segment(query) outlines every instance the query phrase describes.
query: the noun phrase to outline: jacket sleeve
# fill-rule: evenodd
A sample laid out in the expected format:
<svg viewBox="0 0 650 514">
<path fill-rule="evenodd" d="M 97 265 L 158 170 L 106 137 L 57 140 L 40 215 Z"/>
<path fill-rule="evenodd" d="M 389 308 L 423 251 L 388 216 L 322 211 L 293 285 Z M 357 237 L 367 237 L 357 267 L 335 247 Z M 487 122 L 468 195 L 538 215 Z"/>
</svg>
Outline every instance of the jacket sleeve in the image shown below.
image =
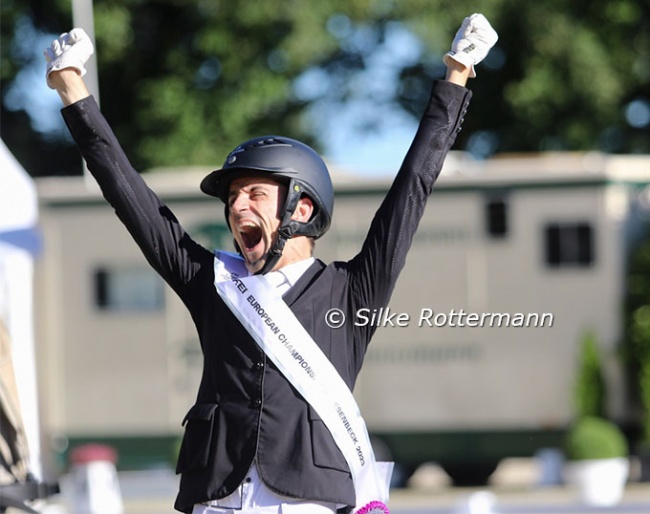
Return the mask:
<svg viewBox="0 0 650 514">
<path fill-rule="evenodd" d="M 406 257 L 435 182 L 439 175 L 446 156 L 454 143 L 471 97 L 471 90 L 445 81 L 436 81 L 433 85 L 429 101 L 413 141 L 398 173 L 384 200 L 375 215 L 361 250 L 348 264 L 350 292 L 350 305 L 356 310 L 362 308 L 374 309 L 386 306 L 394 289 L 398 277 L 405 264 Z M 357 346 L 358 358 L 362 356 L 374 331 L 374 327 L 361 327 L 354 340 L 366 342 Z"/>
<path fill-rule="evenodd" d="M 62 109 L 63 117 L 91 173 L 97 181 L 104 196 L 111 205 L 134 239 L 151 265 L 178 294 L 187 305 L 188 298 L 187 285 L 206 263 L 212 262 L 212 254 L 191 239 L 168 208 L 146 184 L 137 171 L 133 168 L 93 98 L 89 97 Z"/>
</svg>

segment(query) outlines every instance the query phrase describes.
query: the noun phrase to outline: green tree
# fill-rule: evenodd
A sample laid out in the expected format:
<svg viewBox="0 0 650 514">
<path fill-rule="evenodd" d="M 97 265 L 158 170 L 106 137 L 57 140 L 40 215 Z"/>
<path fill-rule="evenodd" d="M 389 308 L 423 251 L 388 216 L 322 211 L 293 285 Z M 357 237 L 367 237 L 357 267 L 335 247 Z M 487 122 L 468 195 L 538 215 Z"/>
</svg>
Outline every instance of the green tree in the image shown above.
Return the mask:
<svg viewBox="0 0 650 514">
<path fill-rule="evenodd" d="M 321 146 L 325 117 L 361 99 L 376 107 L 358 122 L 360 130 L 375 131 L 386 106 L 399 106 L 416 117 L 420 114 L 432 80 L 445 72 L 440 60 L 462 18 L 477 8 L 475 1 L 463 0 L 322 0 L 318 2 L 251 0 L 224 2 L 200 0 L 96 0 L 95 16 L 102 108 L 138 169 L 162 165 L 195 164 L 213 166 L 220 163 L 229 149 L 243 139 L 264 133 L 284 133 Z M 499 32 L 500 42 L 479 70 L 481 83 L 457 145 L 482 156 L 498 151 L 579 150 L 596 149 L 618 152 L 650 152 L 650 4 L 633 0 L 586 0 L 531 2 L 496 0 L 480 6 Z M 2 0 L 2 137 L 32 174 L 79 172 L 78 158 L 68 138 L 57 134 L 36 132 L 25 109 L 8 98 L 19 72 L 37 64 L 26 50 L 43 33 L 56 34 L 71 27 L 70 0 Z M 359 87 L 361 77 L 377 64 L 373 58 L 397 30 L 408 31 L 419 39 L 422 53 L 414 59 L 397 54 L 383 67 L 395 69 L 395 85 L 392 76 L 380 78 L 370 87 Z M 314 105 L 321 105 L 320 118 L 306 118 Z M 302 91 L 296 89 L 296 79 L 302 79 Z M 309 70 L 312 81 L 303 80 Z"/>
<path fill-rule="evenodd" d="M 641 441 L 644 446 L 650 446 L 650 225 L 646 227 L 645 236 L 632 252 L 627 272 L 626 295 L 624 314 L 625 321 L 623 350 L 628 370 L 628 376 L 631 381 L 631 397 L 638 402 L 641 409 Z"/>
<path fill-rule="evenodd" d="M 584 335 L 581 342 L 580 351 L 580 358 L 577 378 L 575 388 L 575 400 L 576 416 L 578 419 L 588 417 L 606 417 L 605 408 L 605 397 L 606 395 L 605 384 L 600 353 L 597 341 L 595 335 L 590 332 Z"/>
</svg>

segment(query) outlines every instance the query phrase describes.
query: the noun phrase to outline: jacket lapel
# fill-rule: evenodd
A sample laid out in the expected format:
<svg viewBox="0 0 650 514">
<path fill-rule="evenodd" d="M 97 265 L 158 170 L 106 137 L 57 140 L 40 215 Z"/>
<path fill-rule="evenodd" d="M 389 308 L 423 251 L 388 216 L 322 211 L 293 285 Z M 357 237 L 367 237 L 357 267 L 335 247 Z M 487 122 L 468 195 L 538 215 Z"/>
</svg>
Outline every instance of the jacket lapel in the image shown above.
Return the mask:
<svg viewBox="0 0 650 514">
<path fill-rule="evenodd" d="M 283 299 L 287 305 L 291 307 L 300 297 L 307 287 L 322 271 L 326 267 L 322 260 L 316 259 L 314 263 L 309 267 L 292 287 L 283 295 Z"/>
</svg>

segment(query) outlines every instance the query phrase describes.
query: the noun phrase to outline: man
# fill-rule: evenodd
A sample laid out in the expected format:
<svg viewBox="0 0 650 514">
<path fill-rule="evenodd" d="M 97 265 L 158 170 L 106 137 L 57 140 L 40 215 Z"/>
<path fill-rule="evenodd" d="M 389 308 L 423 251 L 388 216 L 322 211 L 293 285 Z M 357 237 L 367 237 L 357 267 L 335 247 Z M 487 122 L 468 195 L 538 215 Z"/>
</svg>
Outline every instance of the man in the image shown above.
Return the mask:
<svg viewBox="0 0 650 514">
<path fill-rule="evenodd" d="M 498 37 L 482 14 L 466 17 L 446 57 L 447 80 L 434 82 L 431 97 L 413 143 L 392 186 L 373 221 L 360 253 L 349 261 L 326 264 L 312 257 L 313 242 L 329 228 L 333 207 L 333 188 L 327 168 L 316 152 L 300 142 L 276 135 L 248 140 L 230 153 L 221 169 L 209 174 L 201 184 L 201 190 L 224 201 L 226 218 L 241 257 L 205 249 L 192 240 L 166 206 L 133 169 L 83 83 L 84 63 L 93 51 L 91 42 L 79 28 L 61 36 L 46 50 L 48 84 L 58 92 L 64 104 L 63 117 L 104 194 L 149 261 L 186 304 L 197 327 L 205 365 L 196 403 L 184 418 L 185 433 L 176 469 L 182 477 L 175 508 L 187 513 L 332 513 L 340 509 L 358 512 L 385 512 L 386 477 L 374 460 L 362 419 L 356 414 L 351 392 L 375 327 L 345 325 L 337 329 L 328 326 L 325 315 L 334 309 L 351 319 L 360 308 L 376 309 L 387 305 L 433 185 L 462 122 L 471 94 L 464 86 Z"/>
</svg>

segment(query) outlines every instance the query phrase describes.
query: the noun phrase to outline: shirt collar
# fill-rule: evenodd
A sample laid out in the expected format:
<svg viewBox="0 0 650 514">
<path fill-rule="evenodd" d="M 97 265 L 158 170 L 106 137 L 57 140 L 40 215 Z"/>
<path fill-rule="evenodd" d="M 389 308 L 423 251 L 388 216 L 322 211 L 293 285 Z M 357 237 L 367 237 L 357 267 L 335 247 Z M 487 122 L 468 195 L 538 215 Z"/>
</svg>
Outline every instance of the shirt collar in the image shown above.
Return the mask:
<svg viewBox="0 0 650 514">
<path fill-rule="evenodd" d="M 295 284 L 306 271 L 311 266 L 315 260 L 315 258 L 311 257 L 306 259 L 289 264 L 278 270 L 267 273 L 265 277 L 272 286 L 279 289 L 283 293 Z"/>
<path fill-rule="evenodd" d="M 283 274 L 290 286 L 293 286 L 313 263 L 315 260 L 314 256 L 306 259 L 292 263 L 276 271 Z"/>
</svg>

